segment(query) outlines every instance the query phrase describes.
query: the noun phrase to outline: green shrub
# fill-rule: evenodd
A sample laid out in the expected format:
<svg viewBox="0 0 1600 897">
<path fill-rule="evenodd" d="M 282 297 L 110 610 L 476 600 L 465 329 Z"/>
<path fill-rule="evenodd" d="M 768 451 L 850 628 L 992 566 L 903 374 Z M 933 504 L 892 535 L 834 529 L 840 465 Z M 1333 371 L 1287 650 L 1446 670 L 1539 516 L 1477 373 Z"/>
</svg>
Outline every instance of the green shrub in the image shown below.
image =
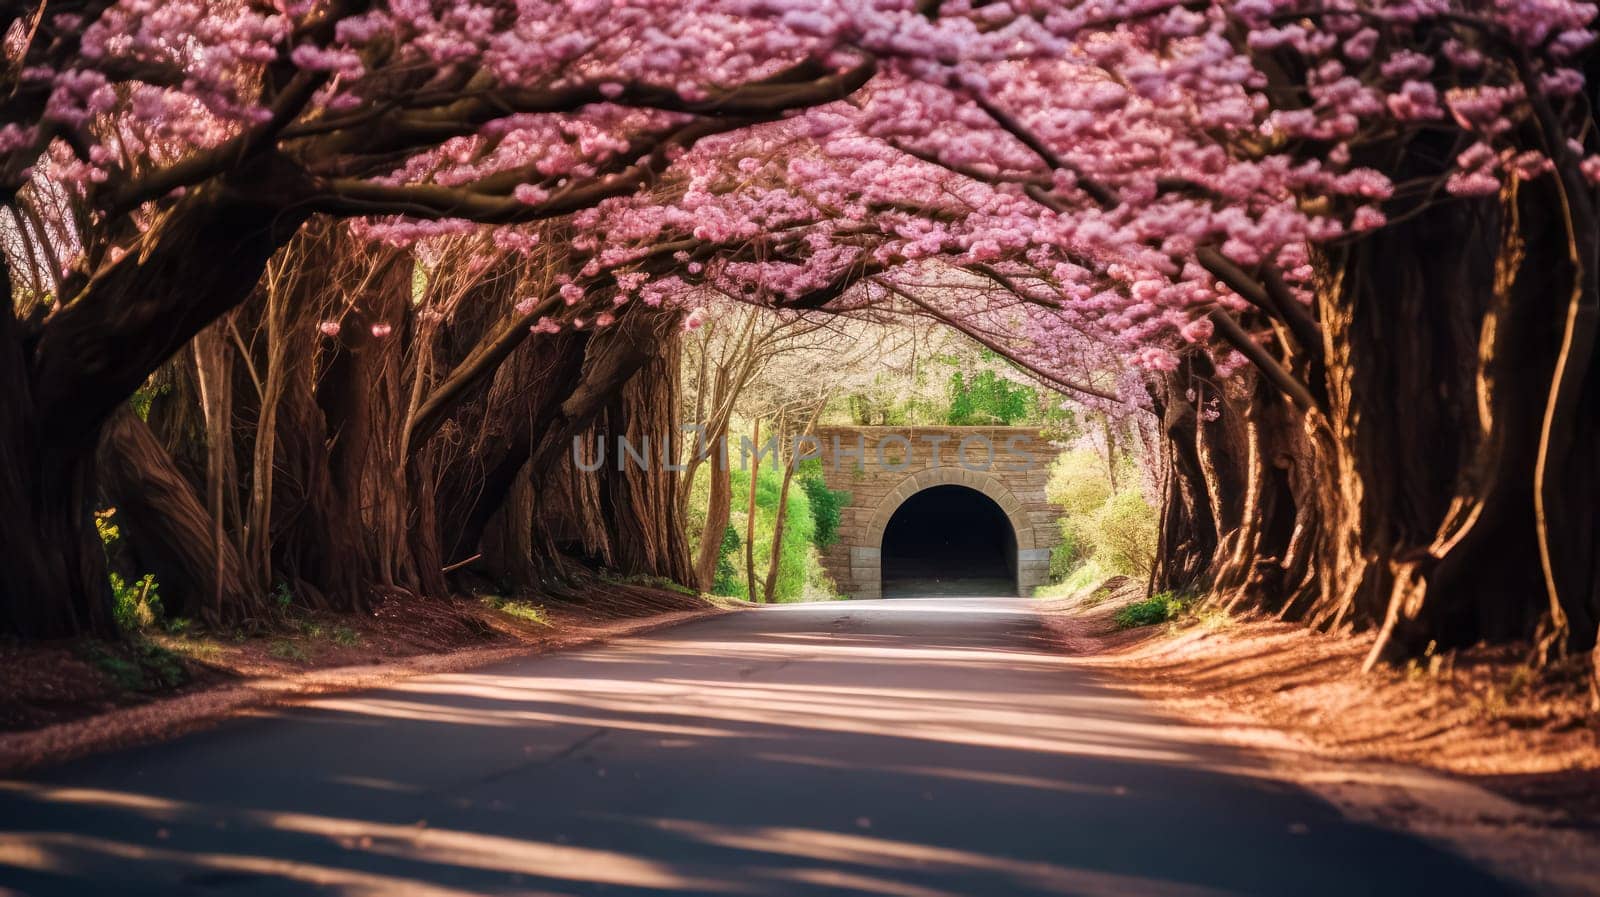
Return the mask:
<svg viewBox="0 0 1600 897">
<path fill-rule="evenodd" d="M 113 615 L 118 628 L 124 633 L 135 633 L 154 626 L 163 618 L 163 612 L 157 582 L 153 574 L 146 574 L 131 582 L 115 571 L 107 574 L 113 597 Z M 116 508 L 109 508 L 94 512 L 94 525 L 110 563 L 118 553 L 117 545 L 123 536 L 115 519 Z"/>
<path fill-rule="evenodd" d="M 108 575 L 113 594 L 113 612 L 116 623 L 123 632 L 133 633 L 152 627 L 162 618 L 162 609 L 157 583 L 153 574 L 146 574 L 133 583 L 125 582 L 119 574 L 113 572 Z"/>
<path fill-rule="evenodd" d="M 114 522 L 115 508 L 110 508 L 94 512 L 94 523 L 98 534 L 104 546 L 109 547 L 120 539 L 120 527 Z"/>
<path fill-rule="evenodd" d="M 171 384 L 162 384 L 154 386 L 147 385 L 135 391 L 129 402 L 137 416 L 142 420 L 148 421 L 152 405 L 156 398 L 171 391 Z"/>
<path fill-rule="evenodd" d="M 1121 490 L 1113 490 L 1110 471 L 1099 454 L 1089 449 L 1063 453 L 1054 465 L 1046 491 L 1047 499 L 1062 510 L 1062 540 L 1052 549 L 1050 575 L 1056 582 L 1068 578 L 1080 567 L 1092 561 L 1104 576 L 1119 574 L 1146 579 L 1155 561 L 1159 528 L 1156 514 L 1138 484 L 1137 472 L 1130 464 L 1118 478 Z"/>
<path fill-rule="evenodd" d="M 1112 491 L 1108 469 L 1097 452 L 1084 449 L 1063 453 L 1053 465 L 1046 489 L 1047 500 L 1061 509 L 1068 519 L 1090 515 L 1111 497 Z"/>
<path fill-rule="evenodd" d="M 947 423 L 951 425 L 997 425 L 1010 426 L 1028 417 L 1038 406 L 1037 393 L 1033 388 L 1004 378 L 992 370 L 982 370 L 970 376 L 959 370 L 951 375 L 948 387 L 950 406 Z"/>
<path fill-rule="evenodd" d="M 1049 581 L 1060 582 L 1067 578 L 1083 561 L 1076 534 L 1065 525 L 1066 521 L 1062 521 L 1062 536 L 1056 545 L 1052 547 L 1049 562 Z"/>
<path fill-rule="evenodd" d="M 1138 578 L 1147 578 L 1154 564 L 1158 537 L 1158 525 L 1155 512 L 1138 489 L 1128 489 L 1113 495 L 1091 518 L 1089 537 L 1093 554 L 1107 570 Z"/>
<path fill-rule="evenodd" d="M 821 459 L 810 459 L 801 463 L 797 476 L 808 500 L 814 524 L 813 543 L 820 549 L 825 549 L 837 541 L 839 527 L 842 517 L 842 509 L 847 506 L 851 496 L 851 492 L 831 490 L 826 484 Z"/>
<path fill-rule="evenodd" d="M 743 588 L 738 579 L 740 569 L 736 563 L 743 542 L 737 530 L 730 524 L 725 528 L 714 573 L 714 581 L 711 590 L 713 594 L 725 596 L 737 596 L 743 593 Z"/>
<path fill-rule="evenodd" d="M 694 590 L 667 577 L 641 573 L 622 575 L 606 574 L 606 580 L 618 584 L 640 586 L 692 595 L 699 594 Z"/>
<path fill-rule="evenodd" d="M 1114 615 L 1114 621 L 1119 628 L 1132 628 L 1160 623 L 1175 619 L 1184 612 L 1189 603 L 1170 592 L 1162 592 L 1122 608 Z"/>
<path fill-rule="evenodd" d="M 1040 598 L 1065 598 L 1070 597 L 1099 584 L 1110 577 L 1092 558 L 1082 562 L 1070 571 L 1059 581 L 1036 588 L 1034 596 Z"/>
</svg>

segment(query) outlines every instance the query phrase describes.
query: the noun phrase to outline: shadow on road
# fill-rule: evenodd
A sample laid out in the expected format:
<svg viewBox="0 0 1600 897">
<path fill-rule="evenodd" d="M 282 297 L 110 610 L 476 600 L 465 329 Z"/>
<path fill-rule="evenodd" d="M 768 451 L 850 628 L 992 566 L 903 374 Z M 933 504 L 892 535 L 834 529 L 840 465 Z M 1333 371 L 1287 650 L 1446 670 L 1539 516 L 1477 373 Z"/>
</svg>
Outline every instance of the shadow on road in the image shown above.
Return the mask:
<svg viewBox="0 0 1600 897">
<path fill-rule="evenodd" d="M 31 894 L 589 894 L 868 895 L 936 897 L 1054 894 L 1118 895 L 1502 894 L 1510 891 L 1464 861 L 1419 840 L 1344 821 L 1329 805 L 1263 777 L 1250 758 L 1204 741 L 1198 731 L 1153 714 L 1141 701 L 1087 677 L 1048 650 L 1023 603 L 1013 600 L 901 600 L 778 607 L 721 618 L 581 652 L 530 658 L 470 673 L 438 676 L 233 723 L 176 742 L 94 758 L 0 786 L 0 884 Z"/>
</svg>

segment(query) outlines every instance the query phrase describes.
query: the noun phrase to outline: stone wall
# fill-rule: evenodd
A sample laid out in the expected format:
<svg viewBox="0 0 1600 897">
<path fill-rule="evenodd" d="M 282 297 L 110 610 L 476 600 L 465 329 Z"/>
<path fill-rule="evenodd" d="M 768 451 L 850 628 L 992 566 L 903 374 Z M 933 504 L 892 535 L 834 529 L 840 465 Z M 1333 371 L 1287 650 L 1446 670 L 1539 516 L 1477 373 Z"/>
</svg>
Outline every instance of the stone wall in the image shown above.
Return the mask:
<svg viewBox="0 0 1600 897">
<path fill-rule="evenodd" d="M 881 548 L 885 529 L 896 508 L 915 493 L 937 485 L 960 485 L 979 491 L 994 501 L 1011 521 L 1017 548 L 1016 576 L 1019 594 L 1026 596 L 1047 580 L 1050 550 L 1059 540 L 1059 511 L 1045 500 L 1051 463 L 1060 451 L 1041 438 L 1038 428 L 990 427 L 824 427 L 819 430 L 823 466 L 829 488 L 849 493 L 849 504 L 842 510 L 839 538 L 824 554 L 823 563 L 841 592 L 854 598 L 876 598 L 882 595 Z"/>
</svg>

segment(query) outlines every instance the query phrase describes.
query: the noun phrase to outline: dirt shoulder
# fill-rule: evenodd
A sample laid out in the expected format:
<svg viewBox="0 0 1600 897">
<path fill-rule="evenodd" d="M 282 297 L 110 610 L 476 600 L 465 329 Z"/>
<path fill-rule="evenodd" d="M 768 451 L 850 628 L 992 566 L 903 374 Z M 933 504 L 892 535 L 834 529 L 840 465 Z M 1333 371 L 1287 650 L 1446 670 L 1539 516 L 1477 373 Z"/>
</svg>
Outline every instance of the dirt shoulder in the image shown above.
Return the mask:
<svg viewBox="0 0 1600 897">
<path fill-rule="evenodd" d="M 1408 830 L 1441 841 L 1546 895 L 1600 895 L 1595 857 L 1600 857 L 1600 721 L 1589 707 L 1587 693 L 1570 677 L 1533 675 L 1515 651 L 1474 649 L 1398 670 L 1359 673 L 1371 637 L 1337 638 L 1274 621 L 1187 614 L 1176 622 L 1118 629 L 1115 614 L 1139 598 L 1136 588 L 1127 587 L 1039 601 L 1038 608 L 1054 639 L 1080 662 L 1163 704 L 1170 712 L 1210 729 L 1217 740 L 1246 747 L 1267 758 L 1274 775 L 1304 785 L 1342 808 L 1348 816 Z"/>
<path fill-rule="evenodd" d="M 598 588 L 581 602 L 487 602 L 393 598 L 380 601 L 371 615 L 298 614 L 287 624 L 255 637 L 161 632 L 127 644 L 83 643 L 0 647 L 0 774 L 8 774 L 101 751 L 170 738 L 248 711 L 331 693 L 379 687 L 414 676 L 464 670 L 528 654 L 572 648 L 728 612 L 737 604 L 645 586 L 621 585 Z"/>
</svg>

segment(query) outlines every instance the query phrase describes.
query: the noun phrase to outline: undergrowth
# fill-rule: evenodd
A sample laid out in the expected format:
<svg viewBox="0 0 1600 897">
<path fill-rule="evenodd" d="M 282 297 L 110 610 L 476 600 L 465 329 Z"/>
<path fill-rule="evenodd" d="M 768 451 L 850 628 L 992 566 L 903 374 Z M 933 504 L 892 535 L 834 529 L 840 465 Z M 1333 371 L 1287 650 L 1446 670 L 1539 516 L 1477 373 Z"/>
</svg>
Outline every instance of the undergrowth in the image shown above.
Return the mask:
<svg viewBox="0 0 1600 897">
<path fill-rule="evenodd" d="M 496 595 L 482 595 L 479 600 L 488 607 L 524 621 L 545 626 L 551 625 L 544 607 L 529 602 L 506 598 Z"/>
<path fill-rule="evenodd" d="M 695 590 L 666 577 L 644 574 L 630 574 L 626 575 L 609 575 L 605 577 L 606 581 L 621 585 L 639 586 L 670 591 L 692 596 L 699 594 Z"/>
<path fill-rule="evenodd" d="M 1113 619 L 1118 628 L 1127 629 L 1167 622 L 1179 618 L 1192 605 L 1192 600 L 1167 591 L 1163 591 L 1140 601 L 1128 605 L 1118 610 Z"/>
<path fill-rule="evenodd" d="M 106 676 L 119 688 L 125 691 L 155 691 L 174 687 L 185 681 L 187 674 L 180 656 L 153 642 L 140 638 L 123 643 L 113 644 L 95 641 L 84 643 L 82 651 L 86 659 Z"/>
</svg>

